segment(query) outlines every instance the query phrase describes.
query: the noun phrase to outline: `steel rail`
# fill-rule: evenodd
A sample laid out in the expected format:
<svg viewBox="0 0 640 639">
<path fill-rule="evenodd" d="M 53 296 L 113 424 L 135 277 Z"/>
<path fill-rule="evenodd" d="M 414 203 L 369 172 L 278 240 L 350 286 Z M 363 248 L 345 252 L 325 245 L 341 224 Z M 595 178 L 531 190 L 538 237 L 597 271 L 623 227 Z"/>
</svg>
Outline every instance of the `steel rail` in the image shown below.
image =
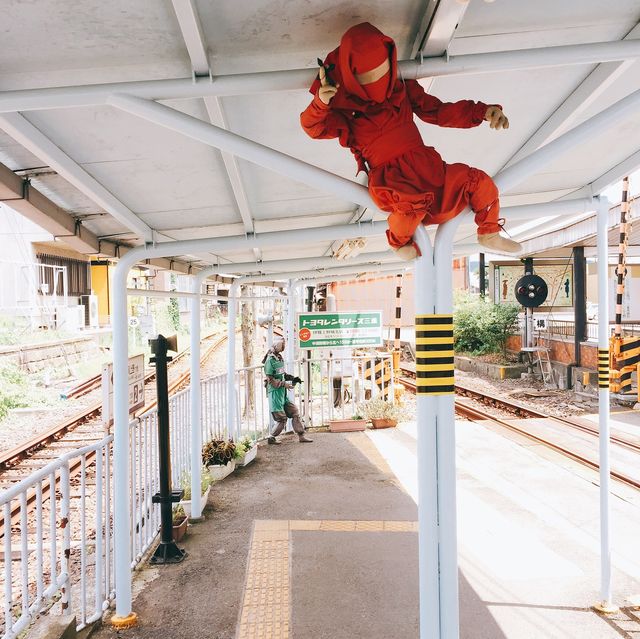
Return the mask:
<svg viewBox="0 0 640 639">
<path fill-rule="evenodd" d="M 190 377 L 189 369 L 171 382 L 168 389 L 170 394 L 176 392 Z M 227 340 L 227 335 L 222 335 L 215 343 L 210 346 L 201 359 L 203 363 Z M 18 502 L 11 510 L 11 516 L 10 521 L 12 527 L 19 523 L 21 515 L 21 506 Z M 69 471 L 70 478 L 72 478 L 80 472 L 82 468 L 82 459 L 78 458 L 76 461 L 70 464 Z M 27 503 L 28 513 L 31 512 L 37 497 L 36 489 L 35 487 L 27 493 Z M 51 489 L 49 481 L 42 484 L 42 500 L 48 498 Z M 95 456 L 95 452 L 86 454 L 85 461 L 85 471 L 91 464 Z M 4 517 L 0 515 L 0 539 L 4 538 L 5 530 L 5 524 Z M 140 414 L 147 412 L 155 406 L 157 400 L 155 399 L 140 410 Z M 56 474 L 56 486 L 59 480 L 59 474 Z M 97 406 L 97 411 L 101 410 L 101 404 Z M 93 411 L 96 412 L 96 407 L 92 407 Z M 62 427 L 56 427 L 60 430 Z M 34 450 L 31 447 L 29 451 Z M 25 456 L 31 453 L 27 452 Z M 51 429 L 50 433 L 55 429 Z"/>
<path fill-rule="evenodd" d="M 597 462 L 572 451 L 543 437 L 533 434 L 525 429 L 478 409 L 456 400 L 455 405 L 456 413 L 473 421 L 482 421 L 494 423 L 544 445 L 594 470 L 598 471 L 600 467 Z M 511 406 L 532 416 L 549 420 L 554 420 L 592 434 L 597 437 L 598 429 L 592 429 L 585 425 L 576 423 L 571 420 L 549 416 L 519 404 L 514 404 L 487 394 L 488 398 L 507 407 Z M 620 472 L 611 470 L 611 476 L 619 481 L 640 490 L 640 482 Z M 622 438 L 615 438 L 611 436 L 612 441 L 622 446 L 630 448 L 636 452 L 640 452 L 640 446 Z M 398 381 L 411 392 L 416 393 L 416 385 L 411 380 L 399 377 Z M 479 399 L 484 393 L 456 385 L 456 392 L 462 389 L 477 394 Z"/>
<path fill-rule="evenodd" d="M 62 424 L 55 426 L 0 455 L 0 471 L 6 470 L 23 459 L 53 442 L 58 440 L 66 433 L 98 415 L 102 408 L 102 402 L 87 407 L 79 414 L 70 418 Z M 216 341 L 202 357 L 201 362 L 204 363 L 216 348 L 227 339 L 226 334 Z M 176 388 L 189 379 L 188 369 L 187 374 L 183 373 L 174 381 L 179 383 L 174 387 L 170 385 L 170 392 L 174 392 Z M 139 415 L 155 407 L 155 399 L 140 409 Z M 151 370 L 145 377 L 145 384 L 150 383 L 155 377 L 155 371 Z M 185 357 L 189 349 L 185 349 L 173 359 L 174 363 Z M 101 386 L 100 381 L 96 387 Z M 205 339 L 212 337 L 208 335 Z M 99 381 L 102 376 L 98 376 Z"/>
</svg>

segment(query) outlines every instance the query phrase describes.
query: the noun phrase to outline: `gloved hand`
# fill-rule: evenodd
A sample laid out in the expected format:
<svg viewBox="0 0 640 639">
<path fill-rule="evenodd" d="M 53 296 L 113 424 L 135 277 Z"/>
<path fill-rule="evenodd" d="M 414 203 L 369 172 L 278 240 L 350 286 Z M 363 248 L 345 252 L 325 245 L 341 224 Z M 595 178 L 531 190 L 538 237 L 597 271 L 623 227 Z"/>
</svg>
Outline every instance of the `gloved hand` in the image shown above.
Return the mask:
<svg viewBox="0 0 640 639">
<path fill-rule="evenodd" d="M 338 84 L 334 86 L 329 83 L 327 79 L 326 74 L 325 67 L 321 65 L 319 72 L 319 77 L 321 85 L 318 91 L 318 97 L 324 104 L 328 105 L 337 92 L 340 85 Z"/>
<path fill-rule="evenodd" d="M 490 128 L 498 130 L 501 129 L 509 129 L 509 123 L 508 119 L 504 114 L 501 108 L 497 106 L 489 106 L 486 111 L 485 116 L 485 120 L 490 122 Z"/>
<path fill-rule="evenodd" d="M 285 388 L 288 390 L 290 390 L 294 388 L 294 386 L 293 382 L 287 381 L 285 383 Z"/>
</svg>

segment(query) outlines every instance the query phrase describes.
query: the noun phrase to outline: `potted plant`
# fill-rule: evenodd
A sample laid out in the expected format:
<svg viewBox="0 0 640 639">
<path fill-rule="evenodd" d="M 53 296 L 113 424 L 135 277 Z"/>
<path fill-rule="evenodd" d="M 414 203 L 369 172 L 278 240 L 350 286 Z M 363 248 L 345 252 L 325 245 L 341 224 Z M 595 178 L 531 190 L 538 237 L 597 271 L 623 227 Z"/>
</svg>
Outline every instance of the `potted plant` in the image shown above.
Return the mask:
<svg viewBox="0 0 640 639">
<path fill-rule="evenodd" d="M 364 403 L 362 407 L 362 411 L 365 418 L 371 421 L 373 428 L 387 428 L 396 426 L 399 419 L 402 419 L 404 412 L 400 406 L 381 397 L 377 397 Z"/>
<path fill-rule="evenodd" d="M 180 542 L 186 533 L 188 522 L 188 518 L 182 505 L 179 504 L 173 508 L 173 516 L 172 521 L 173 525 L 172 530 L 173 541 Z"/>
<path fill-rule="evenodd" d="M 329 430 L 332 432 L 344 432 L 361 431 L 365 430 L 366 422 L 362 415 L 356 413 L 349 419 L 341 419 L 329 420 Z"/>
<path fill-rule="evenodd" d="M 180 480 L 180 486 L 184 492 L 183 498 L 180 503 L 182 506 L 188 518 L 190 518 L 192 513 L 191 506 L 192 501 L 191 490 L 191 474 L 189 471 L 185 471 Z M 200 481 L 201 507 L 200 512 L 204 509 L 207 503 L 211 487 L 213 481 L 207 468 L 204 466 L 201 468 Z"/>
<path fill-rule="evenodd" d="M 254 460 L 257 454 L 258 449 L 257 442 L 253 441 L 250 437 L 246 436 L 236 445 L 236 466 L 245 467 Z"/>
<path fill-rule="evenodd" d="M 208 469 L 212 481 L 223 479 L 231 473 L 235 468 L 235 445 L 233 441 L 227 440 L 213 440 L 203 445 L 202 458 L 203 465 Z"/>
</svg>

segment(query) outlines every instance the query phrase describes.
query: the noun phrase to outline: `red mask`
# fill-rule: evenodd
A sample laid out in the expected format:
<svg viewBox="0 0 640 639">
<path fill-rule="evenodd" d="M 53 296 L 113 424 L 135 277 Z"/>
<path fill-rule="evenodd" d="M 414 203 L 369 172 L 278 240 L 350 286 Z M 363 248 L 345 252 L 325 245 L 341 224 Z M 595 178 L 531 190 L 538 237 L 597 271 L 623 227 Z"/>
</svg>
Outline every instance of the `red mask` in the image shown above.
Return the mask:
<svg viewBox="0 0 640 639">
<path fill-rule="evenodd" d="M 373 101 L 378 103 L 382 102 L 386 99 L 389 86 L 390 74 L 388 71 L 386 74 L 374 82 L 362 86 L 368 97 Z"/>
</svg>

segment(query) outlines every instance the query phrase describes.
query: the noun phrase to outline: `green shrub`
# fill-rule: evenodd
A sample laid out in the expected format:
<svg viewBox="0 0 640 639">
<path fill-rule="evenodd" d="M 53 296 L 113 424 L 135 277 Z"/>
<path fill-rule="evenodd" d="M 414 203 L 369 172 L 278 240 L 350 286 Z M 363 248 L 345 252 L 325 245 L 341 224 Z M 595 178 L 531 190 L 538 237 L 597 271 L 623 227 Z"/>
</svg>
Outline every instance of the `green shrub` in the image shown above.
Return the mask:
<svg viewBox="0 0 640 639">
<path fill-rule="evenodd" d="M 461 294 L 456 297 L 454 308 L 454 347 L 457 352 L 469 352 L 476 355 L 491 353 L 506 353 L 506 343 L 507 337 L 517 331 L 520 308 L 517 304 L 495 304 L 480 297 L 468 294 Z"/>
<path fill-rule="evenodd" d="M 13 365 L 0 365 L 0 420 L 6 417 L 10 409 L 30 406 L 29 405 L 28 397 L 29 393 L 29 386 L 26 374 L 17 367 Z"/>
</svg>

